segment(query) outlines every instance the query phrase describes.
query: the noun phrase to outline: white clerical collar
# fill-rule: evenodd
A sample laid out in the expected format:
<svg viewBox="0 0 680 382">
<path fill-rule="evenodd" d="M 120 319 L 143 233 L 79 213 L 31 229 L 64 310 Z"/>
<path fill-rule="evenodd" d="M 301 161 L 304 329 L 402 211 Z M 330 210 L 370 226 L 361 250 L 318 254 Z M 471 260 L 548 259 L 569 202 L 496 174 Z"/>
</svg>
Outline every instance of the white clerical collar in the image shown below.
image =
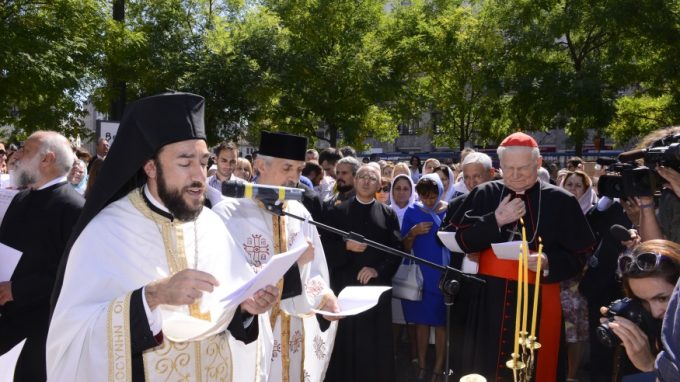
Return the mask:
<svg viewBox="0 0 680 382">
<path fill-rule="evenodd" d="M 355 196 L 356 201 L 360 203 L 361 204 L 365 205 L 369 205 L 375 202 L 375 198 L 374 198 L 369 202 L 365 202 L 361 201 L 358 197 Z"/>
<path fill-rule="evenodd" d="M 37 189 L 37 190 L 41 190 L 56 184 L 67 181 L 67 176 L 65 175 L 56 178 L 48 182 L 42 186 Z"/>
<path fill-rule="evenodd" d="M 146 183 L 144 186 L 144 193 L 147 198 L 153 205 L 154 206 L 162 211 L 167 212 L 165 213 L 171 214 L 169 210 L 161 203 L 154 198 L 150 192 Z"/>
</svg>

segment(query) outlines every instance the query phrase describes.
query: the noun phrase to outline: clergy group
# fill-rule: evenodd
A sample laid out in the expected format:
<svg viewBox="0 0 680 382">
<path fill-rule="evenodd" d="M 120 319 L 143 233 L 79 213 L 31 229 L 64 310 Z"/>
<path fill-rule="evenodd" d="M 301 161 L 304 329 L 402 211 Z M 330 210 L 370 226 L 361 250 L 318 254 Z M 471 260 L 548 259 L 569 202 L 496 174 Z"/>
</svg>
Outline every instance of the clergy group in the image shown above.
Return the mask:
<svg viewBox="0 0 680 382">
<path fill-rule="evenodd" d="M 281 132 L 261 132 L 256 158 L 239 158 L 238 145 L 224 142 L 212 152 L 207 144 L 204 97 L 189 93 L 169 92 L 137 100 L 127 106 L 114 142 L 98 141 L 97 157 L 84 161 L 65 136 L 48 130 L 32 133 L 13 157 L 13 187 L 18 189 L 0 225 L 0 242 L 23 253 L 9 280 L 0 280 L 0 355 L 26 340 L 15 365 L 14 381 L 349 381 L 444 380 L 445 362 L 457 377 L 474 372 L 494 381 L 513 380 L 513 371 L 505 365 L 512 355 L 518 287 L 517 261 L 497 258 L 490 244 L 525 239 L 528 245 L 528 265 L 532 278 L 541 258 L 537 335 L 542 345 L 536 358 L 535 381 L 564 381 L 567 370 L 559 283 L 579 274 L 595 240 L 576 198 L 560 188 L 537 178 L 543 161 L 536 141 L 521 131 L 501 141 L 497 152 L 502 174 L 495 173 L 489 156 L 474 152 L 461 161 L 460 177 L 439 162 L 400 164 L 361 163 L 350 150 L 329 149 L 318 155 L 305 137 Z M 390 286 L 397 269 L 409 262 L 367 244 L 367 240 L 455 269 L 472 260 L 482 284 L 464 285 L 449 327 L 450 337 L 444 335 L 446 307 L 438 283 L 441 271 L 419 264 L 424 278 L 419 301 L 401 301 L 385 291 L 372 309 L 344 316 L 338 297 L 346 287 Z M 251 281 L 272 259 L 302 245 L 301 255 L 282 277 L 229 305 L 215 298 Z M 302 189 L 301 200 L 264 201 L 255 197 L 235 198 L 221 195 L 224 182 Z M 453 231 L 460 254 L 452 253 L 437 237 L 438 231 Z M 412 375 L 398 375 L 408 367 L 394 362 L 401 350 L 413 359 Z M 412 325 L 409 350 L 400 349 L 402 323 Z M 427 355 L 431 327 L 435 333 L 434 364 Z M 317 222 L 354 234 L 348 237 L 317 227 Z M 450 359 L 444 359 L 446 340 L 453 350 Z"/>
</svg>

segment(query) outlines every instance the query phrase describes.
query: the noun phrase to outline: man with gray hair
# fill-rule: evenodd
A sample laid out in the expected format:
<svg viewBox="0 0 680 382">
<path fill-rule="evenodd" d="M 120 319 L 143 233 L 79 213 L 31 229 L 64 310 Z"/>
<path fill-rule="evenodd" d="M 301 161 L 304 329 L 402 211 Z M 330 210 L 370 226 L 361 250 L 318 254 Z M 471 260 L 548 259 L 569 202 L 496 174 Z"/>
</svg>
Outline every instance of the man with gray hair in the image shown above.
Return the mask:
<svg viewBox="0 0 680 382">
<path fill-rule="evenodd" d="M 455 191 L 453 198 L 463 195 L 467 195 L 473 188 L 482 183 L 493 179 L 495 172 L 495 170 L 492 165 L 492 160 L 487 154 L 478 152 L 469 152 L 461 162 L 462 178 L 454 186 Z"/>
<path fill-rule="evenodd" d="M 337 162 L 336 167 L 336 180 L 334 192 L 332 196 L 324 201 L 327 207 L 332 207 L 342 202 L 351 198 L 355 195 L 354 180 L 361 163 L 355 157 L 344 157 Z"/>
<path fill-rule="evenodd" d="M 50 298 L 59 263 L 72 230 L 85 201 L 66 180 L 75 157 L 68 140 L 57 132 L 39 131 L 30 136 L 16 155 L 16 170 L 17 186 L 25 189 L 17 194 L 10 204 L 0 227 L 0 242 L 23 253 L 10 281 L 0 280 L 0 354 L 6 353 L 22 340 L 27 339 L 15 367 L 15 380 L 37 381 L 46 379 L 45 346 L 49 322 Z"/>
<path fill-rule="evenodd" d="M 518 293 L 517 286 L 517 260 L 499 259 L 491 248 L 491 244 L 525 239 L 528 245 L 529 295 L 533 297 L 538 258 L 541 258 L 540 296 L 535 336 L 541 344 L 534 374 L 537 381 L 556 381 L 566 379 L 566 349 L 562 348 L 561 329 L 563 324 L 560 301 L 560 281 L 572 278 L 583 269 L 586 255 L 594 245 L 594 237 L 576 199 L 560 188 L 538 181 L 538 170 L 542 162 L 537 142 L 525 133 L 513 133 L 501 142 L 498 152 L 504 180 L 487 182 L 473 189 L 451 219 L 457 230 L 455 239 L 464 253 L 480 252 L 478 276 L 486 281 L 485 290 L 475 307 L 470 309 L 464 332 L 464 340 L 458 344 L 467 350 L 462 356 L 462 374 L 477 372 L 492 380 L 512 380 L 513 371 L 505 366 L 513 357 L 514 334 L 518 327 L 511 312 L 515 312 Z M 544 250 L 539 253 L 539 242 Z"/>
</svg>

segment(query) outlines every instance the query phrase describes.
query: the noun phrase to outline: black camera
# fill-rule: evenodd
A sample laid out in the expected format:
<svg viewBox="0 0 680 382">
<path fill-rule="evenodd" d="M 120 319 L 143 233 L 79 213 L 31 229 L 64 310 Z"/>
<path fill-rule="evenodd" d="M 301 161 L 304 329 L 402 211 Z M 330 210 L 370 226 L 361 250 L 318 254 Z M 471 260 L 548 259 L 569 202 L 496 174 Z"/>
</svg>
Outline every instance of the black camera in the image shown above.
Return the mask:
<svg viewBox="0 0 680 382">
<path fill-rule="evenodd" d="M 609 327 L 609 323 L 614 321 L 614 317 L 618 316 L 626 318 L 637 325 L 644 333 L 652 316 L 642 307 L 639 301 L 627 297 L 610 302 L 606 315 L 607 321 L 601 324 L 596 329 L 597 339 L 606 347 L 613 348 L 622 342 L 613 332 Z"/>
<path fill-rule="evenodd" d="M 680 134 L 675 134 L 655 141 L 647 148 L 621 153 L 618 158 L 618 162 L 612 164 L 608 163 L 608 174 L 600 177 L 598 181 L 598 193 L 602 196 L 607 196 L 613 198 L 624 198 L 638 196 L 653 196 L 656 192 L 661 190 L 662 186 L 665 181 L 654 169 L 659 165 L 670 167 L 680 172 Z M 645 166 L 639 166 L 635 161 L 639 159 L 644 159 Z"/>
</svg>

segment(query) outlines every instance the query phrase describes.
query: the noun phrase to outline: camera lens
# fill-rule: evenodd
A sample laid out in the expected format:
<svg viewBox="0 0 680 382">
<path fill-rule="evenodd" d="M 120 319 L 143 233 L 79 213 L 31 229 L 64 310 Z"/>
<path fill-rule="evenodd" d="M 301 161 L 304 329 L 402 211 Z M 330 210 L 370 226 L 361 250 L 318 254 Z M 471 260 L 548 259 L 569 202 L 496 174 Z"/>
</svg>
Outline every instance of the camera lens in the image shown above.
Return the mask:
<svg viewBox="0 0 680 382">
<path fill-rule="evenodd" d="M 609 322 L 605 322 L 600 325 L 596 328 L 596 333 L 597 337 L 601 344 L 609 348 L 614 348 L 620 341 L 618 337 L 613 333 L 609 327 Z"/>
</svg>

